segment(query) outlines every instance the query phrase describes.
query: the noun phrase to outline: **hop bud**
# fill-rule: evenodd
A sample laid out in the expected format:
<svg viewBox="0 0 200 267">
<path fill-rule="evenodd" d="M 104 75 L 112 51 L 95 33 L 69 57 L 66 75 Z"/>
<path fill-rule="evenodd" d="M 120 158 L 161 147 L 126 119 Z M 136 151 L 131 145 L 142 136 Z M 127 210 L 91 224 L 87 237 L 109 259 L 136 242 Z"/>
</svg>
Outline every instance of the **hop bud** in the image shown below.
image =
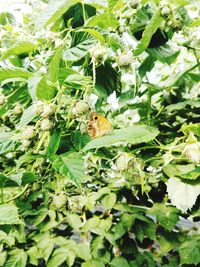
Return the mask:
<svg viewBox="0 0 200 267">
<path fill-rule="evenodd" d="M 34 102 L 34 113 L 37 115 L 41 115 L 43 111 L 44 107 L 44 102 L 40 101 L 42 100 L 38 100 Z"/>
<path fill-rule="evenodd" d="M 97 61 L 101 61 L 106 53 L 106 49 L 104 47 L 100 46 L 98 46 L 94 47 L 91 51 L 91 54 L 93 58 L 95 58 Z"/>
<path fill-rule="evenodd" d="M 81 122 L 79 126 L 80 132 L 83 133 L 87 133 L 88 127 L 87 123 L 83 122 Z"/>
<path fill-rule="evenodd" d="M 33 138 L 36 134 L 36 133 L 33 127 L 29 126 L 28 126 L 24 129 L 23 130 L 21 134 L 21 138 L 23 139 L 27 139 L 25 140 Z"/>
<path fill-rule="evenodd" d="M 6 102 L 6 98 L 1 92 L 0 94 L 0 105 L 4 105 Z"/>
<path fill-rule="evenodd" d="M 50 105 L 44 105 L 43 108 L 42 116 L 44 117 L 48 117 L 51 116 L 54 112 L 54 110 L 52 106 Z"/>
<path fill-rule="evenodd" d="M 170 7 L 166 6 L 164 6 L 161 10 L 161 16 L 166 17 L 167 17 L 171 14 L 171 10 Z"/>
<path fill-rule="evenodd" d="M 67 201 L 67 197 L 63 192 L 57 195 L 54 195 L 52 200 L 52 204 L 54 205 L 56 209 L 60 209 L 64 207 L 66 205 Z"/>
<path fill-rule="evenodd" d="M 181 20 L 180 19 L 176 19 L 175 21 L 174 19 L 173 26 L 172 24 L 174 31 L 178 31 L 181 30 L 183 25 Z"/>
<path fill-rule="evenodd" d="M 120 67 L 125 67 L 130 66 L 133 60 L 131 55 L 127 54 L 124 54 L 120 55 L 118 59 L 118 63 Z"/>
<path fill-rule="evenodd" d="M 139 5 L 139 0 L 131 0 L 130 3 L 130 7 L 134 9 L 136 9 Z"/>
<path fill-rule="evenodd" d="M 182 155 L 186 157 L 190 160 L 195 163 L 200 163 L 200 142 L 198 142 L 196 137 L 194 136 L 193 132 L 190 132 L 188 138 L 187 138 L 185 146 L 182 152 Z"/>
<path fill-rule="evenodd" d="M 129 161 L 133 158 L 127 153 L 123 153 L 117 158 L 116 162 L 116 166 L 118 170 L 122 171 L 126 169 L 127 169 Z"/>
<path fill-rule="evenodd" d="M 11 152 L 8 153 L 4 156 L 8 159 L 12 159 L 14 156 L 15 155 Z"/>
<path fill-rule="evenodd" d="M 14 108 L 13 110 L 13 114 L 16 115 L 21 114 L 23 110 L 23 106 L 19 103 L 17 103 Z"/>
<path fill-rule="evenodd" d="M 118 30 L 120 34 L 121 33 L 122 33 L 126 31 L 126 27 L 124 26 L 119 26 Z"/>
<path fill-rule="evenodd" d="M 73 109 L 73 114 L 77 116 L 80 115 L 81 115 L 88 112 L 89 111 L 89 107 L 87 103 L 83 100 L 81 100 L 76 103 L 74 108 Z"/>
<path fill-rule="evenodd" d="M 43 131 L 47 131 L 51 129 L 52 129 L 53 125 L 52 121 L 46 118 L 42 120 L 40 126 Z"/>
<path fill-rule="evenodd" d="M 31 142 L 29 140 L 25 139 L 23 140 L 22 141 L 22 146 L 26 148 L 30 145 Z"/>
</svg>

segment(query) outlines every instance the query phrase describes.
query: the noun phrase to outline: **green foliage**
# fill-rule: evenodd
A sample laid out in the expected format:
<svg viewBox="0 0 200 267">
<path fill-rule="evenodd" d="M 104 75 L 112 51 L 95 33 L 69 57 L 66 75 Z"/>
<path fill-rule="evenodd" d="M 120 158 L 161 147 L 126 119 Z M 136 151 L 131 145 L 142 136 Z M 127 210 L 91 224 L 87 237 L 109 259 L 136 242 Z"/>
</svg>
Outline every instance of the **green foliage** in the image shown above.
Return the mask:
<svg viewBox="0 0 200 267">
<path fill-rule="evenodd" d="M 135 57 L 136 56 L 142 53 L 148 46 L 154 33 L 155 33 L 162 21 L 162 18 L 160 16 L 160 10 L 156 11 L 152 17 L 150 22 L 149 23 L 146 27 L 142 35 L 142 39 L 141 39 L 139 44 L 137 46 L 134 52 Z"/>
<path fill-rule="evenodd" d="M 118 142 L 126 142 L 132 144 L 136 144 L 146 142 L 148 142 L 155 138 L 158 134 L 158 130 L 153 127 L 150 126 L 136 125 L 135 126 L 128 128 L 117 130 L 116 130 L 111 134 L 108 136 L 97 138 L 93 140 L 92 140 L 84 147 L 83 151 L 88 151 L 86 150 L 97 148 L 110 146 Z"/>
<path fill-rule="evenodd" d="M 20 18 L 6 11 L 0 13 L 0 215 L 0 266 L 11 267 L 35 266 L 106 267 L 150 267 L 199 266 L 200 262 L 199 215 L 200 175 L 200 134 L 199 113 L 200 61 L 198 33 L 200 6 L 187 0 L 149 1 L 145 0 L 135 1 L 110 0 L 104 1 L 89 0 L 85 1 L 75 0 L 34 0 L 25 2 L 32 11 L 27 15 L 22 2 L 23 16 Z"/>
<path fill-rule="evenodd" d="M 1 204 L 0 206 L 0 210 L 1 216 L 0 223 L 1 225 L 6 224 L 18 224 L 22 223 L 19 218 L 17 207 L 11 204 Z"/>
</svg>

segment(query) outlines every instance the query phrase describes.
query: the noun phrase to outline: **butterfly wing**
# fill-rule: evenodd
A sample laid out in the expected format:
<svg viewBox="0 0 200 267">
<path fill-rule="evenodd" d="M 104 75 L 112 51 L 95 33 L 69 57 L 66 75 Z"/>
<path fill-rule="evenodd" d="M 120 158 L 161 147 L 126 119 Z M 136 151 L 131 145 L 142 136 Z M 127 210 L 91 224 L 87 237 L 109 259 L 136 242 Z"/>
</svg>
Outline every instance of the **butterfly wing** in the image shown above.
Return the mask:
<svg viewBox="0 0 200 267">
<path fill-rule="evenodd" d="M 99 114 L 95 112 L 93 112 L 90 114 L 90 118 L 88 128 L 88 134 L 92 137 L 100 137 L 111 132 L 112 131 L 112 127 L 108 120 L 106 118 Z"/>
</svg>

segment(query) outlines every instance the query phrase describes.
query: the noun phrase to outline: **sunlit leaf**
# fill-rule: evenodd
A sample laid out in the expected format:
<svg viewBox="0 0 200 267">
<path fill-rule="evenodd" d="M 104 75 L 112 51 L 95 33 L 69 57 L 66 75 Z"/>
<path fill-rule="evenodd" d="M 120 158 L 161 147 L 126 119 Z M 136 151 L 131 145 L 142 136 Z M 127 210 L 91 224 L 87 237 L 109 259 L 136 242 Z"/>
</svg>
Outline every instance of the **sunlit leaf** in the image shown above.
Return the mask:
<svg viewBox="0 0 200 267">
<path fill-rule="evenodd" d="M 26 267 L 27 265 L 27 261 L 28 257 L 26 252 L 22 249 L 20 249 L 16 248 L 16 249 L 11 250 L 9 257 L 4 266 L 7 267 L 16 267 L 14 266 Z"/>
<path fill-rule="evenodd" d="M 157 216 L 157 219 L 160 224 L 165 228 L 170 231 L 172 230 L 178 221 L 179 219 L 178 211 L 176 208 L 168 206 L 165 206 L 165 204 L 159 203 L 154 203 L 153 207 L 149 210 L 146 212 L 149 214 Z"/>
<path fill-rule="evenodd" d="M 70 180 L 77 185 L 79 185 L 83 180 L 85 175 L 84 170 L 84 166 L 83 168 L 84 162 L 80 154 L 76 153 L 72 153 L 70 154 L 63 154 L 58 157 L 53 163 L 53 167 L 58 171 L 65 176 Z"/>
<path fill-rule="evenodd" d="M 200 185 L 192 185 L 184 182 L 177 178 L 170 178 L 167 183 L 167 191 L 170 199 L 173 205 L 175 206 L 183 212 L 185 212 L 193 207 L 199 194 L 200 194 Z"/>
<path fill-rule="evenodd" d="M 9 24 L 14 25 L 16 24 L 16 20 L 15 16 L 11 13 L 7 11 L 3 12 L 1 12 L 0 15 L 0 24 L 3 25 Z"/>
<path fill-rule="evenodd" d="M 18 210 L 16 206 L 12 204 L 1 204 L 0 207 L 0 215 L 1 213 L 0 221 L 0 225 L 9 224 L 20 224 L 23 222 L 19 220 Z"/>
<path fill-rule="evenodd" d="M 38 16 L 36 19 L 36 27 L 38 27 L 40 28 L 55 22 L 59 19 L 60 19 L 63 14 L 73 5 L 81 1 L 79 0 L 70 0 L 66 2 L 65 0 L 56 0 L 58 1 L 51 0 L 49 3 Z"/>
<path fill-rule="evenodd" d="M 69 48 L 64 50 L 63 55 L 63 59 L 69 61 L 76 61 L 82 58 L 88 54 L 89 49 L 90 49 L 94 46 L 95 42 L 96 42 L 94 38 L 88 38 L 84 40 L 83 40 L 75 46 Z"/>
<path fill-rule="evenodd" d="M 38 48 L 37 44 L 32 43 L 28 41 L 23 41 L 25 42 L 20 42 L 16 44 L 5 52 L 3 56 L 5 58 L 10 57 L 8 56 L 19 55 L 23 55 L 21 54 L 28 56 L 29 53 L 32 52 L 36 51 Z"/>
<path fill-rule="evenodd" d="M 181 264 L 193 264 L 198 265 L 200 261 L 199 259 L 200 251 L 200 242 L 197 240 L 190 238 L 187 239 L 189 240 L 185 239 L 187 240 L 181 244 L 179 248 L 180 258 Z"/>
<path fill-rule="evenodd" d="M 2 81 L 9 78 L 20 78 L 18 77 L 22 78 L 27 79 L 31 77 L 33 75 L 25 69 L 21 68 L 0 68 L 0 81 Z"/>
<path fill-rule="evenodd" d="M 106 147 L 111 146 L 119 142 L 126 142 L 132 144 L 140 144 L 138 143 L 148 142 L 152 140 L 158 135 L 159 131 L 155 128 L 150 126 L 142 125 L 136 125 L 131 127 L 113 131 L 113 133 L 107 136 L 96 138 L 90 141 L 83 149 L 83 151 L 85 151 L 96 148 Z"/>
<path fill-rule="evenodd" d="M 20 127 L 24 127 L 25 126 L 30 122 L 32 121 L 35 116 L 34 106 L 32 105 L 30 106 L 26 109 L 24 111 L 22 115 L 18 124 L 17 125 L 18 129 L 20 129 Z"/>
</svg>

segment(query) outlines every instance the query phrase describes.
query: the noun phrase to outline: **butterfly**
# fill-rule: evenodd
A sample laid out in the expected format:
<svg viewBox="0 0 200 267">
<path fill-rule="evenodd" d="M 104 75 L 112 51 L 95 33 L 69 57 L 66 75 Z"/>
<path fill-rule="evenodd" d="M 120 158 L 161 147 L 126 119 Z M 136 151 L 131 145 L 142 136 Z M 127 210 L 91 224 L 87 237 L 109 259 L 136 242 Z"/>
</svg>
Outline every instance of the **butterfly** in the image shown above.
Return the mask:
<svg viewBox="0 0 200 267">
<path fill-rule="evenodd" d="M 96 112 L 91 112 L 90 115 L 88 127 L 88 134 L 92 137 L 100 137 L 105 135 L 111 133 L 113 128 L 112 127 L 110 123 L 105 117 L 101 115 Z"/>
</svg>

